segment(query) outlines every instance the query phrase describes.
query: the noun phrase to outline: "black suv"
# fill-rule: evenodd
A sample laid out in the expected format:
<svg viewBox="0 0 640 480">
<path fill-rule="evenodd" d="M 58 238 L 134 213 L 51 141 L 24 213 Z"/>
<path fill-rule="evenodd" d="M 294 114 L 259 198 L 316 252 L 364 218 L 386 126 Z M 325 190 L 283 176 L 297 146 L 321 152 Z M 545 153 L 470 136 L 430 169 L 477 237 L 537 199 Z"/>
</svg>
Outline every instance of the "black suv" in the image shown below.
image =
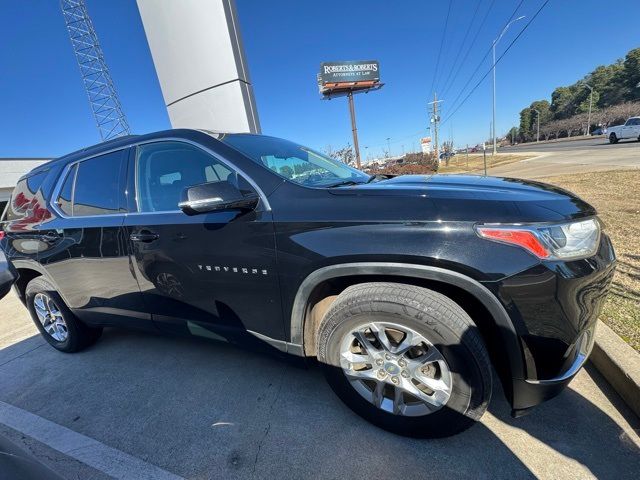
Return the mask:
<svg viewBox="0 0 640 480">
<path fill-rule="evenodd" d="M 586 361 L 593 343 L 595 323 L 614 271 L 615 253 L 592 207 L 569 192 L 543 184 L 508 178 L 443 175 L 370 176 L 296 143 L 268 136 L 175 130 L 125 137 L 79 151 L 40 166 L 20 180 L 4 214 L 2 248 L 18 276 L 14 286 L 44 338 L 56 349 L 71 353 L 94 343 L 105 326 L 118 326 L 220 339 L 296 356 L 317 358 L 333 390 L 355 412 L 381 427 L 399 434 L 428 437 L 450 435 L 471 426 L 488 407 L 495 368 L 516 416 L 560 392 Z"/>
</svg>

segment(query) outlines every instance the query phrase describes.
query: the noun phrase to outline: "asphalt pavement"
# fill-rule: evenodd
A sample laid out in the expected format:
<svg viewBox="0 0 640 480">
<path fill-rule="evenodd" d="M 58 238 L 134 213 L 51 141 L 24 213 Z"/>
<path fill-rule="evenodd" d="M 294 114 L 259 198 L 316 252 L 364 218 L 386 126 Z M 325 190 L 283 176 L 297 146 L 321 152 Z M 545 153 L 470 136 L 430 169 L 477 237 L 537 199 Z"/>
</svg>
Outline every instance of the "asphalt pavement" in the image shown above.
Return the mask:
<svg viewBox="0 0 640 480">
<path fill-rule="evenodd" d="M 510 146 L 501 147 L 498 151 L 506 153 L 512 151 L 556 151 L 580 149 L 586 147 L 617 148 L 627 148 L 633 145 L 637 145 L 637 141 L 622 141 L 614 145 L 609 143 L 608 138 L 599 136 L 586 139 L 570 140 L 564 139 L 538 142 L 531 142 Z"/>
<path fill-rule="evenodd" d="M 488 169 L 488 175 L 520 178 L 537 179 L 556 175 L 626 169 L 640 168 L 640 141 L 621 141 L 616 144 L 610 144 L 606 138 L 602 137 L 595 138 L 566 141 L 567 140 L 537 143 L 533 142 L 519 145 L 500 148 L 498 153 L 510 153 L 527 154 L 531 158 L 521 161 Z"/>
<path fill-rule="evenodd" d="M 640 424 L 595 369 L 582 370 L 565 392 L 522 419 L 512 419 L 498 384 L 489 410 L 480 423 L 458 436 L 439 440 L 408 439 L 382 431 L 356 416 L 335 397 L 316 366 L 305 369 L 291 363 L 219 343 L 108 329 L 96 346 L 77 354 L 58 353 L 41 339 L 22 305 L 12 293 L 0 302 L 0 434 L 10 438 L 67 478 L 92 479 L 110 478 L 285 478 L 298 479 L 331 478 L 558 478 L 569 479 L 596 478 L 637 479 L 640 473 Z"/>
</svg>

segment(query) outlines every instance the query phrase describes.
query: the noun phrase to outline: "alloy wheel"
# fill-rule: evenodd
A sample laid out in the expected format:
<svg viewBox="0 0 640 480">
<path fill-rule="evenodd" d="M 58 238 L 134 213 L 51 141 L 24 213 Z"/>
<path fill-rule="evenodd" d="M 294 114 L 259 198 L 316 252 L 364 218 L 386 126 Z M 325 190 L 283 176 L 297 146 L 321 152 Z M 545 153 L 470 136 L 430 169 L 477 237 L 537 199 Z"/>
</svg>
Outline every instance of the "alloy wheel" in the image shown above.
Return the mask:
<svg viewBox="0 0 640 480">
<path fill-rule="evenodd" d="M 438 349 L 422 335 L 416 331 L 403 325 L 387 322 L 371 322 L 360 325 L 348 333 L 343 339 L 340 350 L 340 363 L 345 375 L 355 390 L 364 398 L 378 408 L 393 414 L 407 416 L 418 416 L 427 415 L 441 409 L 450 399 L 452 388 L 452 375 L 446 360 Z"/>
<path fill-rule="evenodd" d="M 68 338 L 68 328 L 60 309 L 49 295 L 45 293 L 37 293 L 34 298 L 33 303 L 36 314 L 45 331 L 56 341 L 63 342 Z"/>
</svg>

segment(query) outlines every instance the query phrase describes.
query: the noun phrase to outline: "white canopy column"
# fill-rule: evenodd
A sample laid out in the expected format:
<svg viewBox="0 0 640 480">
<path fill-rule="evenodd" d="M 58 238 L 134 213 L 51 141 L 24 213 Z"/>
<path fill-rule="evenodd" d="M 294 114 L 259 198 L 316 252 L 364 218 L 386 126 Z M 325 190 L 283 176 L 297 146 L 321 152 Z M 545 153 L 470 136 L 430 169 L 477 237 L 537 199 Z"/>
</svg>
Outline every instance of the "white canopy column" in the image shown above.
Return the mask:
<svg viewBox="0 0 640 480">
<path fill-rule="evenodd" d="M 261 133 L 254 96 L 240 35 L 235 0 L 137 0 L 138 6 L 171 123 L 174 128 L 195 128 L 226 132 L 242 132 Z"/>
</svg>

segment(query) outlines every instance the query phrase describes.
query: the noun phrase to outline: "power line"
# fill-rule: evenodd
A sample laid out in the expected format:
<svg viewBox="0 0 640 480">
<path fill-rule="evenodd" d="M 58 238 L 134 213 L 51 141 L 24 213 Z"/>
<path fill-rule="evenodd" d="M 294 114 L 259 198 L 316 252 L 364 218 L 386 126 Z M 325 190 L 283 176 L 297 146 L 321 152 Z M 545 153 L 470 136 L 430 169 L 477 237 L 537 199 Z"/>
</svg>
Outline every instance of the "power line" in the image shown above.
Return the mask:
<svg viewBox="0 0 640 480">
<path fill-rule="evenodd" d="M 463 94 L 466 89 L 482 66 L 484 62 L 488 56 L 491 52 L 493 46 L 490 46 L 484 55 L 463 87 L 460 91 L 455 99 L 451 104 L 452 112 L 455 105 L 460 98 Z M 507 21 L 505 22 L 505 26 L 509 24 L 516 14 L 522 4 L 525 0 L 521 0 L 518 4 Z"/>
<path fill-rule="evenodd" d="M 463 100 L 445 119 L 441 124 L 446 123 L 462 106 L 471 95 L 491 72 L 500 61 L 506 54 L 525 31 L 540 13 L 550 0 L 545 0 L 544 2 L 537 11 L 531 18 L 527 24 L 523 28 L 516 36 L 501 55 L 498 57 L 495 63 L 482 77 L 475 85 L 472 89 Z"/>
<path fill-rule="evenodd" d="M 464 56 L 455 73 L 453 76 L 454 80 L 457 77 L 465 62 L 473 48 L 482 29 L 495 3 L 495 0 L 492 0 L 482 20 L 478 29 L 475 34 L 469 47 L 466 51 Z M 443 92 L 443 98 L 446 94 L 453 85 L 453 81 L 450 85 L 446 86 Z"/>
<path fill-rule="evenodd" d="M 434 75 L 432 81 L 430 92 L 432 92 L 435 85 L 435 81 L 437 76 L 442 51 L 444 42 L 446 36 L 449 19 L 452 4 L 453 0 L 449 0 L 448 8 L 442 37 L 437 58 L 436 67 L 434 71 Z"/>
<path fill-rule="evenodd" d="M 467 39 L 475 18 L 483 0 L 479 0 L 477 4 L 474 12 L 472 15 L 464 36 L 459 48 L 458 51 L 448 75 L 445 80 L 443 88 L 443 92 L 445 90 L 448 84 L 454 69 L 459 59 Z"/>
</svg>

